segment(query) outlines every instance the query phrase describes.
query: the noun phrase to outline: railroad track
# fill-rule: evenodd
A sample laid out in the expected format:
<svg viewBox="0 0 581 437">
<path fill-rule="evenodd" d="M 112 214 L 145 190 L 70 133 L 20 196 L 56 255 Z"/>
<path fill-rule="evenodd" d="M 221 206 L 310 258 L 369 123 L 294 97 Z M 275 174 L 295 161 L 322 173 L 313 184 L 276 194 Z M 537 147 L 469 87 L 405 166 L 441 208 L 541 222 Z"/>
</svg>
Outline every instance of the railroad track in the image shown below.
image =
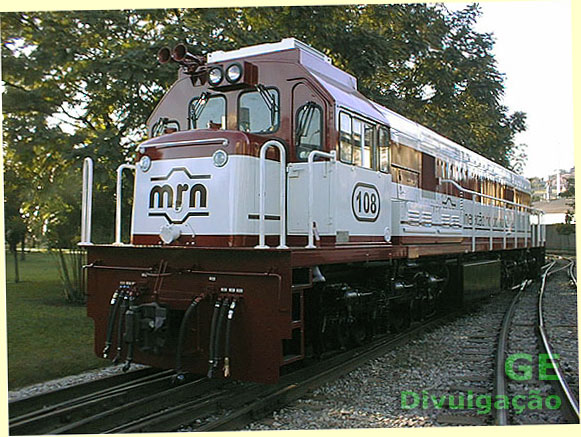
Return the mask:
<svg viewBox="0 0 581 437">
<path fill-rule="evenodd" d="M 579 407 L 576 395 L 571 389 L 557 361 L 545 330 L 546 316 L 543 310 L 547 279 L 558 272 L 570 269 L 573 261 L 567 260 L 564 266 L 556 266 L 563 261 L 555 260 L 546 266 L 541 277 L 540 283 L 530 287 L 527 292 L 524 286 L 515 296 L 505 316 L 499 337 L 495 374 L 495 396 L 504 396 L 513 400 L 518 396 L 525 398 L 532 394 L 545 395 L 545 403 L 539 407 L 537 398 L 530 398 L 529 409 L 535 407 L 530 411 L 513 403 L 510 408 L 495 409 L 495 424 L 500 425 L 523 423 L 579 423 Z M 535 378 L 507 378 L 505 365 L 510 353 L 527 353 L 541 361 L 541 354 L 547 355 L 558 379 L 549 381 L 543 380 L 538 374 Z M 547 398 L 556 395 L 560 401 L 560 408 L 554 408 L 557 402 L 547 404 Z M 562 306 L 559 302 L 560 312 L 572 310 Z"/>
<path fill-rule="evenodd" d="M 200 378 L 190 380 L 181 385 L 173 385 L 172 371 L 160 372 L 149 370 L 133 379 L 124 374 L 126 380 L 109 378 L 107 382 L 96 382 L 89 392 L 81 387 L 72 388 L 53 395 L 42 395 L 43 399 L 32 399 L 10 404 L 10 435 L 105 433 L 160 432 L 177 430 L 202 431 L 234 430 L 285 405 L 326 382 L 335 379 L 374 358 L 426 331 L 433 329 L 459 314 L 451 314 L 446 317 L 432 320 L 399 335 L 381 337 L 367 346 L 336 354 L 322 361 L 310 363 L 305 367 L 283 376 L 277 385 L 266 385 Z M 502 334 L 501 321 L 514 324 L 512 314 L 505 310 L 512 299 L 513 315 L 524 295 L 535 300 L 537 295 L 529 283 L 520 286 L 513 300 L 514 293 L 500 293 L 490 305 L 492 309 L 486 316 L 481 328 L 467 335 L 463 358 L 472 360 L 476 371 L 458 374 L 454 384 L 449 387 L 449 391 L 499 394 L 515 389 L 505 382 L 504 389 L 498 386 L 492 364 L 495 358 L 498 370 L 509 349 L 506 345 L 506 339 L 511 340 L 511 331 L 509 327 Z M 500 410 L 508 413 L 505 422 L 493 413 L 485 417 L 466 414 L 439 414 L 438 421 L 443 424 L 469 424 L 478 425 L 510 422 L 510 411 Z M 544 267 L 543 284 L 550 275 L 572 269 L 569 265 L 557 268 L 553 264 Z M 505 336 L 504 351 L 494 352 Z M 450 411 L 451 405 L 443 405 Z"/>
<path fill-rule="evenodd" d="M 496 360 L 499 355 L 497 350 L 501 343 L 501 338 L 506 335 L 503 331 L 506 318 L 511 318 L 511 308 L 515 296 L 520 295 L 529 283 L 525 281 L 512 289 L 503 291 L 494 295 L 487 301 L 471 316 L 471 322 L 461 327 L 462 345 L 457 357 L 458 362 L 463 363 L 453 375 L 448 386 L 443 392 L 435 394 L 436 398 L 445 399 L 437 408 L 436 421 L 442 425 L 473 425 L 478 426 L 491 425 L 495 423 L 495 417 L 492 408 L 487 412 L 480 411 L 475 404 L 476 399 L 483 396 L 491 396 L 497 391 L 495 373 Z"/>
<path fill-rule="evenodd" d="M 194 393 L 207 390 L 210 383 L 203 378 L 195 379 L 175 389 L 172 385 L 173 371 L 161 371 L 154 369 L 145 369 L 124 375 L 120 375 L 43 394 L 9 404 L 9 427 L 11 435 L 26 435 L 104 432 L 129 420 L 136 414 L 147 414 L 158 409 L 157 404 L 162 401 L 159 396 L 164 393 L 166 400 L 172 402 L 182 400 Z"/>
<path fill-rule="evenodd" d="M 240 428 L 254 419 L 274 410 L 299 397 L 309 390 L 338 377 L 420 334 L 436 327 L 458 315 L 454 313 L 430 320 L 401 334 L 381 337 L 365 346 L 334 354 L 324 360 L 313 362 L 282 377 L 278 384 L 268 385 L 209 379 L 201 377 L 179 385 L 173 384 L 173 371 L 156 371 L 149 369 L 133 376 L 124 375 L 49 393 L 10 404 L 10 435 L 17 435 L 103 433 L 156 432 L 177 430 L 185 426 L 194 431 L 230 430 Z"/>
<path fill-rule="evenodd" d="M 556 274 L 560 269 L 549 272 L 544 276 L 539 293 L 537 323 L 538 323 L 537 332 L 542 345 L 543 352 L 551 357 L 555 357 L 557 352 L 561 355 L 577 356 L 578 352 L 577 347 L 569 350 L 562 349 L 562 345 L 557 346 L 551 339 L 549 328 L 554 332 L 553 339 L 559 338 L 558 328 L 577 328 L 576 318 L 574 318 L 575 323 L 567 325 L 554 325 L 545 311 L 544 299 L 549 293 L 546 292 L 546 276 Z M 579 375 L 565 373 L 561 364 L 556 360 L 552 359 L 553 365 L 557 379 L 552 381 L 555 388 L 563 402 L 563 410 L 568 420 L 574 423 L 579 423 L 580 418 L 579 413 Z M 565 308 L 576 314 L 574 303 L 577 297 L 576 293 L 568 293 L 569 303 L 574 305 L 563 305 L 563 296 L 557 296 L 553 298 L 558 299 L 560 308 Z M 568 264 L 562 269 L 567 271 L 568 277 L 572 280 L 575 285 L 575 292 L 577 288 L 577 280 L 574 273 L 575 261 L 572 259 L 567 259 Z M 576 366 L 571 366 L 575 371 L 579 369 L 578 362 Z M 577 339 L 576 329 L 572 338 Z"/>
<path fill-rule="evenodd" d="M 516 381 L 507 377 L 506 360 L 514 353 L 529 354 L 533 361 L 525 363 L 536 369 L 538 356 L 543 353 L 552 356 L 554 352 L 543 329 L 543 322 L 555 319 L 565 311 L 574 319 L 564 325 L 560 322 L 553 323 L 557 329 L 575 329 L 573 336 L 576 341 L 576 306 L 562 301 L 562 296 L 554 296 L 558 306 L 550 316 L 544 316 L 542 302 L 548 302 L 545 294 L 547 279 L 556 274 L 573 274 L 573 260 L 554 259 L 543 267 L 540 282 L 526 281 L 513 289 L 513 293 L 499 293 L 475 316 L 486 329 L 470 328 L 463 332 L 464 344 L 461 359 L 463 364 L 444 393 L 437 393 L 436 398 L 445 399 L 437 408 L 436 421 L 443 425 L 502 425 L 522 423 L 578 423 L 578 393 L 562 384 L 573 377 L 574 386 L 578 387 L 578 371 L 576 345 L 567 354 L 575 357 L 575 362 L 568 365 L 569 375 L 560 375 L 553 388 L 548 382 L 535 380 L 532 376 L 530 381 Z M 510 399 L 533 392 L 542 394 L 546 397 L 556 393 L 562 401 L 558 411 L 529 412 L 510 404 Z M 493 404 L 499 396 L 506 396 L 509 401 L 507 408 L 490 408 L 488 412 L 476 407 L 476 398 L 489 396 Z M 576 294 L 565 290 L 568 296 L 576 301 Z M 553 289 L 562 291 L 564 287 L 558 283 Z M 513 365 L 518 369 L 523 360 Z"/>
</svg>

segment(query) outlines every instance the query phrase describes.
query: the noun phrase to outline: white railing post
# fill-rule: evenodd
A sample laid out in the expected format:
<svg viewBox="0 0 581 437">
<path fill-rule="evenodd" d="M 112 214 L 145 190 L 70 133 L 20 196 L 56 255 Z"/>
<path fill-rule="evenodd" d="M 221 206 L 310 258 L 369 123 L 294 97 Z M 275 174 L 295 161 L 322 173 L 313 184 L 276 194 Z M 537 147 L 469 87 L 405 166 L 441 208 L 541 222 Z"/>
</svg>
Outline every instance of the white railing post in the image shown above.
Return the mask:
<svg viewBox="0 0 581 437">
<path fill-rule="evenodd" d="M 541 235 L 542 243 L 543 247 L 546 243 L 546 225 L 543 223 L 541 230 Z M 541 221 L 545 212 L 541 211 Z"/>
<path fill-rule="evenodd" d="M 522 216 L 525 245 L 527 244 L 528 235 L 528 231 L 525 226 L 526 218 L 524 214 L 524 210 L 528 211 L 532 214 L 534 210 L 543 215 L 543 212 L 537 209 L 511 201 L 480 193 L 461 187 L 456 181 L 449 179 L 442 179 L 440 183 L 448 183 L 454 186 L 459 190 L 463 192 L 472 194 L 473 202 L 473 206 L 475 206 L 474 197 L 478 196 L 496 201 L 505 205 L 513 206 L 513 216 L 514 234 L 515 248 L 518 247 L 518 238 L 519 228 L 518 223 L 520 219 L 520 215 L 518 211 L 519 206 L 523 208 L 523 216 Z M 473 234 L 472 236 L 473 242 L 472 241 L 473 251 L 475 250 L 474 235 L 474 222 L 473 225 Z M 492 249 L 492 239 L 490 243 Z M 472 216 L 475 218 L 474 211 Z M 491 230 L 492 228 L 492 220 L 491 222 Z M 544 225 L 543 230 L 544 232 Z"/>
<path fill-rule="evenodd" d="M 537 230 L 536 235 L 537 233 L 536 240 L 536 246 L 540 246 L 539 247 L 542 245 L 541 238 L 541 214 L 539 213 L 537 213 Z"/>
<path fill-rule="evenodd" d="M 81 222 L 81 240 L 79 245 L 91 245 L 92 204 L 93 171 L 93 161 L 90 157 L 86 157 L 83 163 L 82 182 L 82 199 Z"/>
<path fill-rule="evenodd" d="M 122 223 L 121 222 L 122 196 L 122 178 L 123 170 L 126 169 L 135 170 L 135 165 L 127 164 L 121 164 L 117 169 L 116 197 L 116 205 L 115 228 L 115 240 L 114 245 L 122 245 L 121 238 Z"/>
<path fill-rule="evenodd" d="M 476 195 L 473 194 L 472 197 L 472 229 L 471 246 L 472 252 L 476 252 Z"/>
<path fill-rule="evenodd" d="M 523 219 L 524 237 L 524 246 L 525 248 L 528 247 L 529 232 L 530 222 L 530 220 L 528 226 L 527 224 L 527 220 L 528 216 L 523 215 Z"/>
<path fill-rule="evenodd" d="M 265 210 L 266 188 L 266 153 L 270 147 L 275 147 L 279 150 L 280 156 L 280 228 L 279 245 L 276 249 L 287 249 L 286 240 L 286 152 L 283 144 L 276 140 L 269 140 L 263 144 L 260 150 L 259 187 L 259 244 L 254 248 L 262 249 L 266 249 L 270 247 L 266 245 L 265 224 Z"/>
<path fill-rule="evenodd" d="M 489 216 L 490 220 L 489 231 L 489 250 L 492 250 L 493 248 L 493 217 L 495 205 L 493 204 L 491 207 L 491 211 Z"/>
<path fill-rule="evenodd" d="M 332 162 L 336 162 L 336 151 L 328 152 L 330 153 L 314 150 L 309 153 L 308 160 L 308 172 L 309 176 L 308 197 L 308 212 L 307 217 L 308 239 L 308 243 L 305 248 L 313 249 L 316 248 L 314 241 L 313 217 L 314 201 L 314 193 L 313 189 L 314 183 L 314 175 L 313 170 L 314 158 L 317 157 L 328 158 Z"/>
<path fill-rule="evenodd" d="M 514 225 L 515 229 L 514 240 L 514 248 L 517 248 L 518 246 L 518 223 L 519 217 L 516 205 L 515 207 L 514 212 Z"/>
<path fill-rule="evenodd" d="M 507 213 L 507 208 L 505 204 L 503 207 L 503 249 L 506 249 L 507 247 L 507 218 L 508 220 Z"/>
</svg>

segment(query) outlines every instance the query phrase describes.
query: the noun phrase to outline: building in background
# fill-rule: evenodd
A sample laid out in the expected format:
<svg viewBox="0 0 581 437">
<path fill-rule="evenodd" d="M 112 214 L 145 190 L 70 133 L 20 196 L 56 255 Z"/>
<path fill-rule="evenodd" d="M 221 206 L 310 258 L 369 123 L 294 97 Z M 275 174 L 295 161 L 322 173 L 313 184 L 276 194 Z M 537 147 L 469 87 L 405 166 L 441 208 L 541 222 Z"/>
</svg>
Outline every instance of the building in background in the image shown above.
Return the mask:
<svg viewBox="0 0 581 437">
<path fill-rule="evenodd" d="M 545 193 L 543 197 L 545 200 L 549 200 L 558 199 L 560 193 L 567 192 L 570 188 L 572 183 L 574 183 L 575 173 L 575 167 L 569 170 L 559 170 L 545 178 L 544 183 L 545 181 Z M 537 194 L 536 190 L 533 194 Z M 534 179 L 539 179 L 537 178 L 531 178 Z"/>
</svg>

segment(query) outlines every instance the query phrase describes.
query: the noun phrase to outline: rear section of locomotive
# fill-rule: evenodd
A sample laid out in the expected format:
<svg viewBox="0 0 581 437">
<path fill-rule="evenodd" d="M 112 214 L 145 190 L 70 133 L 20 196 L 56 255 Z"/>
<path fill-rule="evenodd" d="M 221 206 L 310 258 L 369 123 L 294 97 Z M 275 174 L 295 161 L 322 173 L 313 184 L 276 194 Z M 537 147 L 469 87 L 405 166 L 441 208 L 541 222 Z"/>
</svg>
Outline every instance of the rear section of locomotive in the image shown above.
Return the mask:
<svg viewBox="0 0 581 437">
<path fill-rule="evenodd" d="M 449 308 L 522 278 L 536 275 L 544 259 L 542 226 L 529 223 L 532 210 L 521 199 L 526 195 L 527 183 L 506 170 L 486 171 L 488 161 L 366 99 L 357 90 L 356 79 L 333 66 L 327 56 L 294 39 L 208 55 L 206 60 L 189 54 L 184 46 L 159 51 L 159 61 L 180 63 L 178 78 L 148 119 L 149 139 L 138 146 L 136 163 L 119 167 L 115 244 L 90 243 L 90 206 L 84 206 L 83 243 L 88 253 L 88 314 L 95 321 L 95 353 L 129 366 L 133 361 L 188 372 L 270 383 L 277 381 L 282 367 L 332 348 L 361 344 L 376 333 L 401 329 L 434 313 L 438 307 Z M 135 172 L 130 243 L 121 242 L 121 176 L 126 168 Z M 484 191 L 484 174 L 488 184 L 497 175 L 498 192 Z M 90 173 L 86 172 L 85 205 L 90 204 Z"/>
</svg>

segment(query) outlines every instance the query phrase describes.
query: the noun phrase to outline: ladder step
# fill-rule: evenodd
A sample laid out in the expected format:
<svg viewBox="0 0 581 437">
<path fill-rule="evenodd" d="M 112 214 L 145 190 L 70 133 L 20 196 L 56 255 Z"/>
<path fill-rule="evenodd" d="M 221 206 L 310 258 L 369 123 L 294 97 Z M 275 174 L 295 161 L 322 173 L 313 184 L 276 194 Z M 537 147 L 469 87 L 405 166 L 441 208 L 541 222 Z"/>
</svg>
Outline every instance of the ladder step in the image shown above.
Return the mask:
<svg viewBox="0 0 581 437">
<path fill-rule="evenodd" d="M 283 357 L 283 365 L 285 365 L 304 359 L 304 355 L 296 354 L 292 354 L 294 355 L 287 355 Z"/>
</svg>

